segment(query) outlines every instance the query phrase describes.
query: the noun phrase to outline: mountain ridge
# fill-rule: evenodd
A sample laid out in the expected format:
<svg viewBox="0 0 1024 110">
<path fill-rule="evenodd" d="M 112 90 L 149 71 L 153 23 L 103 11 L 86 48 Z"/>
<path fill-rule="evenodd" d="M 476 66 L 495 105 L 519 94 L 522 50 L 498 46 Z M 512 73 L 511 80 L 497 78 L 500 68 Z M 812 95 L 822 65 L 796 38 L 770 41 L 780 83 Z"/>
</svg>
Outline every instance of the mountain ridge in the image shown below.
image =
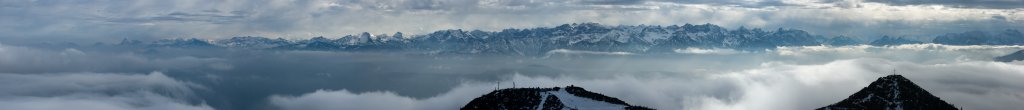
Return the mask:
<svg viewBox="0 0 1024 110">
<path fill-rule="evenodd" d="M 216 40 L 182 39 L 168 39 L 155 41 L 147 44 L 140 41 L 124 39 L 119 46 L 195 48 L 229 48 L 252 49 L 289 50 L 352 51 L 403 51 L 417 53 L 450 54 L 501 55 L 528 56 L 542 56 L 554 50 L 568 50 L 639 53 L 675 53 L 677 49 L 692 48 L 719 48 L 743 51 L 760 51 L 771 50 L 781 46 L 810 46 L 827 45 L 834 46 L 857 45 L 868 45 L 884 46 L 925 43 L 921 41 L 899 37 L 886 36 L 869 42 L 863 42 L 855 38 L 846 36 L 826 37 L 797 29 L 785 29 L 765 30 L 758 28 L 749 29 L 744 27 L 730 30 L 714 24 L 691 24 L 663 26 L 659 25 L 627 25 L 611 26 L 594 23 L 573 23 L 550 27 L 543 27 L 520 29 L 506 29 L 499 31 L 487 31 L 454 29 L 442 30 L 420 35 L 404 35 L 400 31 L 390 36 L 386 34 L 375 35 L 365 32 L 355 35 L 347 35 L 334 39 L 321 36 L 308 39 L 290 40 L 248 36 Z M 982 32 L 967 32 L 960 34 L 950 34 L 938 37 L 933 41 L 937 43 L 961 45 L 999 45 L 1024 44 L 1024 40 L 1018 41 L 1004 41 L 1008 39 L 1024 38 L 1018 30 L 1007 30 L 998 37 L 969 37 L 976 34 L 987 35 Z M 975 40 L 957 40 L 959 39 L 977 39 Z M 978 39 L 986 42 L 974 42 Z"/>
</svg>

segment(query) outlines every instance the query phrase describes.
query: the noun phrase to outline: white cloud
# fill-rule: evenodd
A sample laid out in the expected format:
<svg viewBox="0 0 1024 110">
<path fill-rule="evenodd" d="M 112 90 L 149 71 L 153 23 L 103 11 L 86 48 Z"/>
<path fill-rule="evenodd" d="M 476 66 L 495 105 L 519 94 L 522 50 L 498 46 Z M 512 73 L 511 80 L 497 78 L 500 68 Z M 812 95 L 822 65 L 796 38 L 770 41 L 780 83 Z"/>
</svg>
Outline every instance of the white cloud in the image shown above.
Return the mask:
<svg viewBox="0 0 1024 110">
<path fill-rule="evenodd" d="M 559 49 L 554 49 L 556 50 L 552 50 L 545 53 L 545 57 L 550 57 L 553 55 L 557 56 L 560 55 L 632 55 L 635 53 L 625 52 L 612 52 L 592 51 L 579 50 Z"/>
<path fill-rule="evenodd" d="M 470 101 L 474 97 L 480 96 L 493 89 L 490 85 L 484 84 L 464 84 L 455 88 L 450 91 L 440 95 L 423 99 L 418 99 L 405 96 L 401 96 L 394 93 L 385 91 L 358 93 L 353 93 L 347 90 L 318 90 L 314 92 L 305 94 L 298 96 L 288 96 L 276 95 L 269 97 L 270 104 L 284 110 L 377 110 L 444 110 L 457 109 Z"/>
<path fill-rule="evenodd" d="M 0 73 L 0 109 L 19 110 L 60 110 L 77 109 L 100 110 L 212 110 L 212 108 L 202 103 L 191 103 L 187 100 L 194 97 L 193 89 L 202 87 L 191 83 L 179 81 L 168 77 L 159 72 L 154 72 L 149 74 L 122 74 L 100 73 L 70 73 L 22 74 Z"/>
<path fill-rule="evenodd" d="M 836 47 L 828 46 L 808 46 L 786 47 L 780 47 L 775 50 L 770 51 L 769 54 L 775 54 L 777 58 L 784 58 L 791 61 L 798 62 L 811 62 L 830 61 L 838 59 L 867 58 L 879 58 L 898 61 L 908 61 L 928 64 L 975 61 L 990 61 L 995 57 L 1005 55 L 1019 50 L 1024 49 L 1024 46 L 983 46 L 977 45 L 967 46 L 932 44 L 907 44 L 909 45 L 887 46 L 879 46 L 861 45 Z"/>
</svg>

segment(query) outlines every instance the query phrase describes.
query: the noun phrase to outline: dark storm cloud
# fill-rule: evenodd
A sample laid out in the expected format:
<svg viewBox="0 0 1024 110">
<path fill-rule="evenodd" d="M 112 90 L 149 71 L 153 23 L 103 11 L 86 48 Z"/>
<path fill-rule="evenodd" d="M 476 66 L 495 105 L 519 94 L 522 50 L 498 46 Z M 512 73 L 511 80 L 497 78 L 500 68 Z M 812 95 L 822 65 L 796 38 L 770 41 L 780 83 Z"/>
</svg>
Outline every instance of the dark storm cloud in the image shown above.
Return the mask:
<svg viewBox="0 0 1024 110">
<path fill-rule="evenodd" d="M 1001 9 L 1015 9 L 1024 8 L 1024 1 L 1018 0 L 866 0 L 866 2 L 873 2 L 882 3 L 901 6 L 904 5 L 940 5 L 952 7 L 965 8 L 978 8 Z"/>
</svg>

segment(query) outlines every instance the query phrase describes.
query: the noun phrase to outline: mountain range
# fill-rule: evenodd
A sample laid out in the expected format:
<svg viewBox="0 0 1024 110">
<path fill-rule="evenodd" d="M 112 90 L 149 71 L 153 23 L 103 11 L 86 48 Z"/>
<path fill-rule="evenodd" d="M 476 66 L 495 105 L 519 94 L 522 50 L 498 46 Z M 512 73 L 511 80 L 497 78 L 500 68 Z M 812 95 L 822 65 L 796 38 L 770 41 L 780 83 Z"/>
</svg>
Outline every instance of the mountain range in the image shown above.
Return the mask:
<svg viewBox="0 0 1024 110">
<path fill-rule="evenodd" d="M 795 29 L 785 29 L 765 30 L 757 28 L 750 29 L 743 27 L 730 30 L 714 24 L 657 26 L 648 25 L 626 26 L 610 26 L 593 23 L 574 23 L 551 27 L 543 27 L 527 29 L 507 29 L 499 31 L 485 31 L 475 30 L 469 31 L 458 29 L 437 31 L 421 35 L 405 35 L 400 32 L 389 35 L 385 34 L 375 35 L 366 32 L 356 35 L 348 35 L 335 39 L 320 37 L 297 40 L 276 39 L 248 36 L 217 40 L 185 39 L 166 39 L 145 43 L 141 41 L 124 39 L 119 45 L 124 46 L 151 47 L 266 49 L 289 50 L 361 51 L 396 51 L 437 54 L 477 54 L 531 56 L 550 54 L 553 50 L 570 50 L 604 52 L 647 53 L 674 53 L 677 49 L 692 48 L 720 48 L 747 51 L 761 51 L 774 49 L 780 46 L 810 46 L 823 45 L 838 46 L 867 44 L 880 46 L 923 43 L 925 42 L 907 38 L 885 36 L 879 39 L 867 42 L 851 37 L 844 36 L 826 37 Z M 1006 30 L 1002 33 L 993 34 L 979 31 L 946 34 L 935 38 L 932 43 L 958 45 L 1017 45 L 1024 44 L 1024 37 L 1018 30 Z"/>
</svg>

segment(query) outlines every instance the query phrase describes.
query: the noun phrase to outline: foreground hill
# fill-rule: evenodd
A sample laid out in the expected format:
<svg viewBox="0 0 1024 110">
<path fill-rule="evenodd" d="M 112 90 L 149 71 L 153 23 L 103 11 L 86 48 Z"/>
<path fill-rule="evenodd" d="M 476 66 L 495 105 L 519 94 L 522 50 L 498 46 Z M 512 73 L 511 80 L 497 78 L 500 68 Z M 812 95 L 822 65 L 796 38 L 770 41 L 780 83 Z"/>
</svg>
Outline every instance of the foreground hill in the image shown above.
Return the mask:
<svg viewBox="0 0 1024 110">
<path fill-rule="evenodd" d="M 569 86 L 564 88 L 557 87 L 551 88 L 512 88 L 497 90 L 474 99 L 462 108 L 464 110 L 502 110 L 506 109 L 511 110 L 557 110 L 568 109 L 577 110 L 575 109 L 584 110 L 650 110 L 652 109 L 640 106 L 631 105 L 616 98 L 606 96 L 601 94 L 588 91 L 580 87 L 573 86 Z"/>
<path fill-rule="evenodd" d="M 890 75 L 878 79 L 854 94 L 839 102 L 822 108 L 818 108 L 818 110 L 957 110 L 956 107 L 942 100 L 938 97 L 934 96 L 922 88 L 900 75 Z"/>
</svg>

